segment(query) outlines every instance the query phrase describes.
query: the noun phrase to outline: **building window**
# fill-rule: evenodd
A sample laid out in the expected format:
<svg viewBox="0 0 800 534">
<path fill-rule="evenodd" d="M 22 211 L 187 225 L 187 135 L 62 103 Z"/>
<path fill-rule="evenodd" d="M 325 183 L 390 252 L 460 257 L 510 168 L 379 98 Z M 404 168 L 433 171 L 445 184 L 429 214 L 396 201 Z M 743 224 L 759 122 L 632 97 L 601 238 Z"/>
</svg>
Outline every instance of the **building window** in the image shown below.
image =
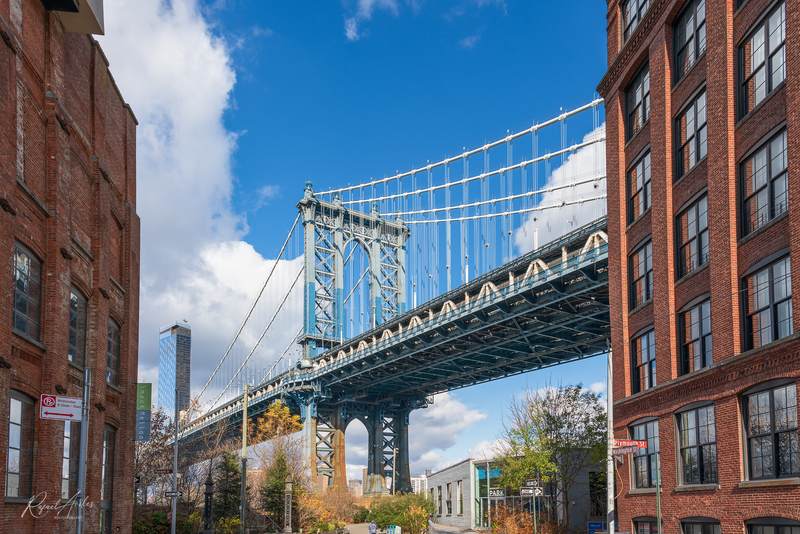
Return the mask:
<svg viewBox="0 0 800 534">
<path fill-rule="evenodd" d="M 19 332 L 37 341 L 40 339 L 41 276 L 41 264 L 29 250 L 20 244 L 16 244 L 15 251 L 15 272 L 13 328 Z"/>
<path fill-rule="evenodd" d="M 800 450 L 798 444 L 797 400 L 795 383 L 746 396 L 746 404 L 750 479 L 775 478 L 800 475 Z"/>
<path fill-rule="evenodd" d="M 80 435 L 80 422 L 65 421 L 64 434 L 64 440 L 62 458 L 62 477 L 61 498 L 66 500 L 72 498 L 77 493 L 78 466 Z"/>
<path fill-rule="evenodd" d="M 635 308 L 643 304 L 652 298 L 653 289 L 652 260 L 652 242 L 648 240 L 647 244 L 641 247 L 630 256 L 631 290 L 631 308 Z"/>
<path fill-rule="evenodd" d="M 654 519 L 649 521 L 634 521 L 634 534 L 658 534 L 657 521 Z"/>
<path fill-rule="evenodd" d="M 632 33 L 644 17 L 649 7 L 650 0 L 626 0 L 622 5 L 623 42 L 626 42 Z"/>
<path fill-rule="evenodd" d="M 107 363 L 107 383 L 117 386 L 119 381 L 120 343 L 120 327 L 111 319 L 109 319 L 108 330 Z"/>
<path fill-rule="evenodd" d="M 785 257 L 747 277 L 746 281 L 745 296 L 747 309 L 746 326 L 746 341 L 748 349 L 759 347 L 792 334 L 793 330 L 791 292 L 791 266 L 789 257 Z"/>
<path fill-rule="evenodd" d="M 708 262 L 709 252 L 708 225 L 708 199 L 705 195 L 678 216 L 677 227 L 679 254 L 679 276 L 683 277 Z"/>
<path fill-rule="evenodd" d="M 31 485 L 33 464 L 34 422 L 34 402 L 26 396 L 12 390 L 10 394 L 9 425 L 6 476 L 6 497 L 19 498 L 29 498 L 31 494 Z"/>
<path fill-rule="evenodd" d="M 457 487 L 458 497 L 457 495 L 458 504 L 457 513 L 462 516 L 463 512 L 463 480 L 459 480 L 457 483 Z"/>
<path fill-rule="evenodd" d="M 713 362 L 713 352 L 711 330 L 710 301 L 706 301 L 680 314 L 681 342 L 681 375 L 686 374 L 708 366 Z"/>
<path fill-rule="evenodd" d="M 636 393 L 652 388 L 656 385 L 656 367 L 654 337 L 654 331 L 652 330 L 638 337 L 633 340 L 632 355 L 634 360 L 633 385 L 633 392 Z"/>
<path fill-rule="evenodd" d="M 676 125 L 676 143 L 677 149 L 676 166 L 676 179 L 679 179 L 695 166 L 697 162 L 706 156 L 707 150 L 706 103 L 706 92 L 704 91 L 694 99 L 684 113 L 678 117 Z"/>
<path fill-rule="evenodd" d="M 114 474 L 115 452 L 115 442 L 116 432 L 114 427 L 106 426 L 104 430 L 102 460 L 101 488 L 103 501 L 112 501 L 113 497 L 113 484 Z"/>
<path fill-rule="evenodd" d="M 451 483 L 447 483 L 446 488 L 447 493 L 446 493 L 447 515 L 452 515 L 452 485 Z"/>
<path fill-rule="evenodd" d="M 87 301 L 79 291 L 73 288 L 70 294 L 70 302 L 68 360 L 82 367 L 85 363 L 86 332 L 87 318 Z"/>
<path fill-rule="evenodd" d="M 788 203 L 787 170 L 788 166 L 787 143 L 787 135 L 785 130 L 766 142 L 760 150 L 742 164 L 741 169 L 743 195 L 743 235 L 747 235 L 779 215 L 787 211 Z"/>
<path fill-rule="evenodd" d="M 696 0 L 691 2 L 678 18 L 675 24 L 676 75 L 678 81 L 687 73 L 706 49 L 705 0 Z"/>
<path fill-rule="evenodd" d="M 443 497 L 442 486 L 438 486 L 437 488 L 438 500 L 438 514 L 442 516 L 443 508 Z"/>
<path fill-rule="evenodd" d="M 785 521 L 788 523 L 793 523 L 784 525 L 779 524 L 775 524 L 776 519 L 781 522 L 781 519 L 775 518 L 769 518 L 765 521 L 762 519 L 765 523 L 768 521 L 774 524 L 752 524 L 748 525 L 748 534 L 800 534 L 800 525 L 796 525 L 797 521 Z"/>
<path fill-rule="evenodd" d="M 720 524 L 708 522 L 699 523 L 684 522 L 686 523 L 682 523 L 683 529 L 683 534 L 720 534 Z"/>
<path fill-rule="evenodd" d="M 656 487 L 656 456 L 659 451 L 658 421 L 652 421 L 633 426 L 631 430 L 632 439 L 636 440 L 647 441 L 647 448 L 641 448 L 633 455 L 634 477 L 635 488 L 639 488 Z"/>
<path fill-rule="evenodd" d="M 651 156 L 649 150 L 643 157 L 638 160 L 628 173 L 628 184 L 630 195 L 628 217 L 630 222 L 634 221 L 651 206 Z"/>
<path fill-rule="evenodd" d="M 643 126 L 649 120 L 650 108 L 650 88 L 649 65 L 645 64 L 640 70 L 626 90 L 627 133 L 627 139 L 632 138 Z"/>
<path fill-rule="evenodd" d="M 740 101 L 741 115 L 745 115 L 761 102 L 786 78 L 785 51 L 786 24 L 785 17 L 785 3 L 781 2 L 758 26 L 739 50 L 739 57 L 741 77 Z"/>
<path fill-rule="evenodd" d="M 718 479 L 714 406 L 708 406 L 678 414 L 681 471 L 683 484 L 701 484 L 716 483 Z"/>
</svg>

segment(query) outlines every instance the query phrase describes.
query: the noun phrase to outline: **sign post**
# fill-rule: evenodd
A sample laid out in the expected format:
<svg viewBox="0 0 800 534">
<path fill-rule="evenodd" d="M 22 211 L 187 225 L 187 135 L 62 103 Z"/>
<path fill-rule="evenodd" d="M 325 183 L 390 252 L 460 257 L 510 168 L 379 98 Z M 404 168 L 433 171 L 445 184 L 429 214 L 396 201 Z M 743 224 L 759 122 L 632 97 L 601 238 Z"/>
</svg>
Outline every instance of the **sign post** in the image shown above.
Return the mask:
<svg viewBox="0 0 800 534">
<path fill-rule="evenodd" d="M 607 399 L 607 479 L 606 483 L 607 489 L 607 514 L 608 534 L 614 534 L 614 518 L 615 514 L 614 505 L 614 460 L 613 456 L 614 434 L 613 403 L 613 366 L 612 351 L 610 343 L 608 341 L 607 360 L 606 395 Z"/>
<path fill-rule="evenodd" d="M 88 447 L 89 413 L 91 374 L 91 370 L 88 366 L 84 368 L 84 379 L 81 412 L 81 422 L 79 452 L 78 475 L 78 485 L 76 497 L 77 504 L 76 527 L 76 534 L 83 534 L 86 475 L 87 451 Z"/>
</svg>

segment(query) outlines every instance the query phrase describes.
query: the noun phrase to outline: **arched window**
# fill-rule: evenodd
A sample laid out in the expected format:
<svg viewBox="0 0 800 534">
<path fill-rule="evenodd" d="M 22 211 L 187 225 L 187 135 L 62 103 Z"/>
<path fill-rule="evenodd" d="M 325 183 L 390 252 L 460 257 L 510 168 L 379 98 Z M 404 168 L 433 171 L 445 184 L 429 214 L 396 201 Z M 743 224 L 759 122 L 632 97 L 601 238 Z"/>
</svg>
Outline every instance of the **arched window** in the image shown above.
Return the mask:
<svg viewBox="0 0 800 534">
<path fill-rule="evenodd" d="M 6 481 L 6 497 L 15 498 L 29 498 L 31 494 L 31 485 L 33 466 L 34 420 L 34 410 L 35 402 L 24 394 L 11 389 L 9 396 L 9 410 Z"/>
</svg>

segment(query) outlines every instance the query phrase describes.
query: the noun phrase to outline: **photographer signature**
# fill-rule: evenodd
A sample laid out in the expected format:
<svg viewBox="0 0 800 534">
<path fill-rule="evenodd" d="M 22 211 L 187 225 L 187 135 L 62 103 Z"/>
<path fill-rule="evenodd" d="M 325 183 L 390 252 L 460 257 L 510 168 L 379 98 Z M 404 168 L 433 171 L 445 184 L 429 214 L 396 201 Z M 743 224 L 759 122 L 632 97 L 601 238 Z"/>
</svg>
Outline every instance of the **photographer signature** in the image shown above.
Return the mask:
<svg viewBox="0 0 800 534">
<path fill-rule="evenodd" d="M 41 492 L 29 499 L 26 507 L 21 517 L 25 517 L 26 513 L 35 518 L 42 518 L 53 512 L 58 517 L 69 519 L 76 519 L 78 507 L 82 506 L 83 510 L 95 508 L 95 503 L 85 501 L 81 504 L 78 503 L 78 498 L 77 494 L 66 500 L 60 499 L 54 499 L 55 502 L 51 503 L 46 502 L 48 497 L 47 492 Z"/>
</svg>

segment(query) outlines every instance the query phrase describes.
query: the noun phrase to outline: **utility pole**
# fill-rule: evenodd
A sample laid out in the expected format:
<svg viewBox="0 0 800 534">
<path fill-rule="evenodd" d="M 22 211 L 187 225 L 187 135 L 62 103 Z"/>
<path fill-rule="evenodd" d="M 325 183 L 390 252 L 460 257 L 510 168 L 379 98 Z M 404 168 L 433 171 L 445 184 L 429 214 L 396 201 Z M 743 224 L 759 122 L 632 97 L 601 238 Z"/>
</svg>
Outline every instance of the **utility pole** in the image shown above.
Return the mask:
<svg viewBox="0 0 800 534">
<path fill-rule="evenodd" d="M 615 513 L 614 506 L 614 463 L 613 448 L 614 444 L 613 425 L 613 371 L 612 350 L 609 343 L 607 354 L 608 358 L 607 365 L 607 387 L 606 391 L 607 399 L 607 482 L 607 530 L 608 534 L 614 534 L 614 517 Z"/>
<path fill-rule="evenodd" d="M 396 464 L 396 460 L 398 449 L 393 447 L 393 454 L 392 477 L 392 490 L 391 492 L 393 496 L 396 492 L 396 471 L 397 473 Z"/>
<path fill-rule="evenodd" d="M 661 490 L 660 475 L 660 452 L 656 452 L 656 489 L 657 511 L 657 530 L 658 534 L 662 534 L 662 519 L 660 497 Z"/>
<path fill-rule="evenodd" d="M 175 395 L 175 416 L 174 425 L 175 427 L 174 442 L 173 473 L 173 492 L 177 492 L 178 458 L 179 411 L 178 394 L 178 389 L 176 384 Z M 172 500 L 171 529 L 171 534 L 176 534 L 176 525 L 177 505 L 178 497 L 174 496 Z"/>
<path fill-rule="evenodd" d="M 241 479 L 241 496 L 240 511 L 241 533 L 245 534 L 246 508 L 247 508 L 246 495 L 247 452 L 247 419 L 248 397 L 248 390 L 249 384 L 244 384 L 244 405 L 243 409 L 242 440 L 242 456 Z"/>
<path fill-rule="evenodd" d="M 86 478 L 86 469 L 88 446 L 89 414 L 90 393 L 91 379 L 91 369 L 87 365 L 84 369 L 84 382 L 82 400 L 82 414 L 79 447 L 79 453 L 78 474 L 77 503 L 76 534 L 83 534 L 84 518 L 84 505 L 86 498 L 85 492 Z"/>
</svg>

